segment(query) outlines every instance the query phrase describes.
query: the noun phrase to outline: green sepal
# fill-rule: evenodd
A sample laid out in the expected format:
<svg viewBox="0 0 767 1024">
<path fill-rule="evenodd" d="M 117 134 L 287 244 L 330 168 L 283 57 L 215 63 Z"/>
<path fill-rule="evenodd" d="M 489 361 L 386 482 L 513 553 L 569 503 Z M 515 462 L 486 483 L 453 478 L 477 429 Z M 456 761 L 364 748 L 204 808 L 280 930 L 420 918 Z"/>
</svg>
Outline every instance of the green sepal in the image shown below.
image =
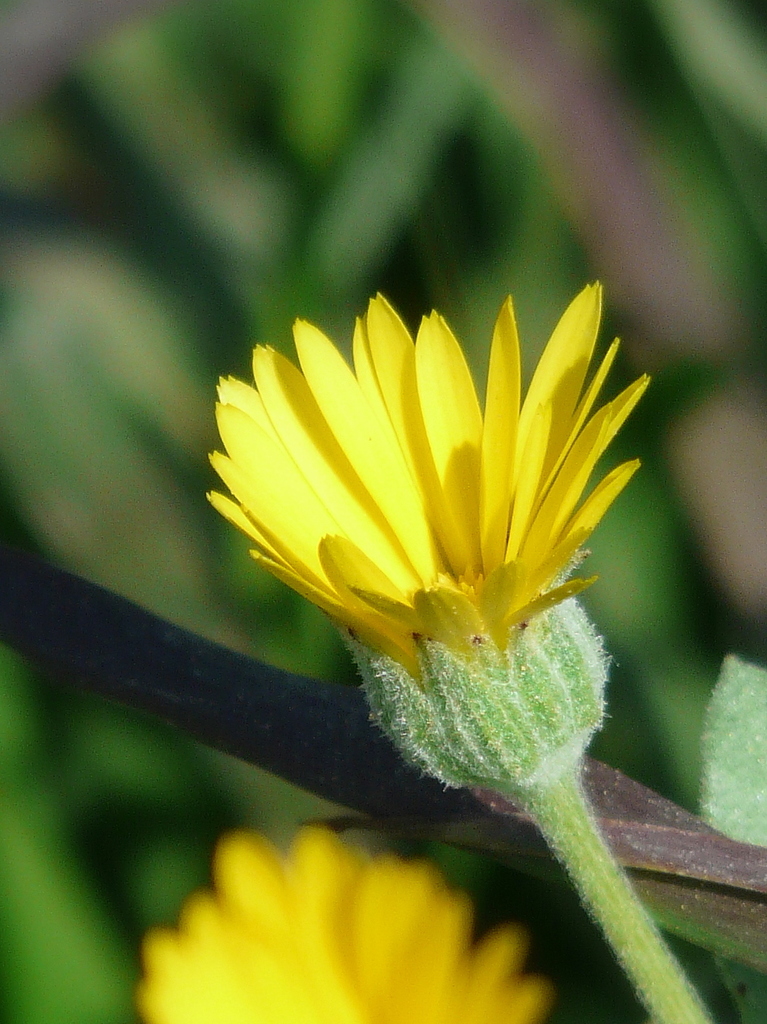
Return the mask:
<svg viewBox="0 0 767 1024">
<path fill-rule="evenodd" d="M 407 759 L 447 785 L 523 789 L 552 782 L 579 763 L 604 714 L 603 693 L 608 663 L 601 640 L 579 603 L 572 598 L 534 617 L 528 624 L 511 629 L 506 650 L 501 650 L 488 635 L 476 635 L 454 646 L 426 638 L 416 638 L 421 678 L 416 680 L 398 662 L 367 647 L 351 636 L 347 639 L 360 671 L 368 701 L 378 723 Z"/>
</svg>

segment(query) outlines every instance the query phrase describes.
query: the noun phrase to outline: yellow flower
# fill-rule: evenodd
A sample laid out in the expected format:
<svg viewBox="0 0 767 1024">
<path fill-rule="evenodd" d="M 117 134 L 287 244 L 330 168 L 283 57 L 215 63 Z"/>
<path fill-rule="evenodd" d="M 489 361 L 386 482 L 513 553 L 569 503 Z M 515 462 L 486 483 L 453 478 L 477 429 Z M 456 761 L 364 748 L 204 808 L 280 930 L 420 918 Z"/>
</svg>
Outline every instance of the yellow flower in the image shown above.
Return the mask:
<svg viewBox="0 0 767 1024">
<path fill-rule="evenodd" d="M 137 994 L 139 1009 L 147 1024 L 539 1024 L 553 1001 L 551 986 L 544 978 L 519 975 L 527 947 L 522 929 L 503 925 L 471 949 L 472 914 L 468 898 L 447 889 L 437 871 L 427 863 L 406 862 L 388 854 L 369 860 L 344 846 L 329 830 L 308 827 L 299 834 L 286 864 L 258 834 L 236 833 L 222 839 L 213 864 L 216 894 L 200 893 L 191 897 L 183 910 L 179 929 L 150 931 L 144 946 L 145 975 Z"/>
<path fill-rule="evenodd" d="M 644 376 L 594 413 L 595 403 L 618 349 L 615 341 L 586 387 L 601 314 L 601 286 L 587 286 L 567 308 L 548 343 L 521 404 L 519 343 L 511 299 L 503 304 L 494 329 L 483 416 L 471 375 L 458 343 L 444 319 L 434 312 L 422 321 L 415 343 L 387 300 L 378 295 L 355 326 L 352 370 L 328 338 L 309 322 L 297 320 L 293 332 L 301 370 L 271 348 L 258 346 L 252 359 L 256 388 L 231 378 L 221 380 L 216 418 L 227 455 L 213 453 L 212 464 L 237 501 L 215 492 L 208 497 L 216 508 L 254 541 L 256 560 L 372 647 L 400 661 L 412 675 L 419 676 L 416 642 L 421 636 L 455 646 L 485 634 L 504 649 L 512 627 L 585 588 L 592 580 L 565 579 L 586 539 L 638 466 L 636 459 L 616 467 L 581 501 L 593 469 L 648 384 Z"/>
</svg>

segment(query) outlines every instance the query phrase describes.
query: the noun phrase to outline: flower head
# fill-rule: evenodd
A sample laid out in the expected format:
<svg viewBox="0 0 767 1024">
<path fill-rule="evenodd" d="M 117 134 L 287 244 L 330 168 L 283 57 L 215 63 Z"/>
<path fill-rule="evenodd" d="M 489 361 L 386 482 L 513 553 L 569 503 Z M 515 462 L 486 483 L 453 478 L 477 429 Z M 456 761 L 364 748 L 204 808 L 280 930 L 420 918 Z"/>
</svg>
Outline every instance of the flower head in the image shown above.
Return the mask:
<svg viewBox="0 0 767 1024">
<path fill-rule="evenodd" d="M 138 991 L 139 1010 L 148 1024 L 540 1024 L 552 1002 L 551 986 L 543 978 L 519 975 L 527 945 L 521 928 L 501 926 L 471 948 L 471 910 L 468 898 L 448 890 L 437 871 L 426 863 L 406 862 L 388 854 L 369 860 L 346 847 L 328 830 L 308 827 L 301 832 L 286 863 L 272 846 L 256 834 L 236 833 L 221 840 L 214 862 L 216 894 L 201 893 L 190 898 L 183 911 L 178 931 L 159 930 L 149 933 L 144 946 L 145 975 Z"/>
<path fill-rule="evenodd" d="M 255 560 L 319 606 L 369 646 L 399 661 L 415 677 L 420 673 L 416 645 L 422 636 L 455 647 L 486 635 L 504 649 L 511 628 L 584 589 L 592 580 L 566 577 L 588 536 L 637 468 L 638 460 L 621 463 L 582 500 L 596 463 L 637 402 L 649 380 L 644 376 L 597 410 L 597 399 L 618 348 L 616 340 L 587 384 L 601 313 L 601 286 L 591 284 L 576 297 L 557 324 L 522 400 L 519 343 L 511 299 L 503 304 L 494 329 L 483 414 L 462 349 L 443 318 L 434 312 L 422 321 L 415 343 L 386 299 L 376 296 L 354 328 L 353 371 L 324 333 L 305 321 L 295 323 L 294 336 L 301 370 L 271 348 L 258 346 L 253 357 L 255 388 L 228 377 L 219 386 L 218 425 L 227 454 L 214 453 L 212 463 L 236 500 L 214 492 L 209 497 L 216 508 L 253 540 Z"/>
</svg>

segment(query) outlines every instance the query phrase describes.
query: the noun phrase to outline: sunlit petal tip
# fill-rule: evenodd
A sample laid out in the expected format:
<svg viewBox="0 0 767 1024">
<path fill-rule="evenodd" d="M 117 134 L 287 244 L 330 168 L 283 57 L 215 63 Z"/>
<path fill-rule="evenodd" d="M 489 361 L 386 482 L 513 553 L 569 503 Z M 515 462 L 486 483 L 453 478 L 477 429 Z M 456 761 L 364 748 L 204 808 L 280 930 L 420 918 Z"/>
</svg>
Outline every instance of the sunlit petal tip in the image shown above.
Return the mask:
<svg viewBox="0 0 767 1024">
<path fill-rule="evenodd" d="M 211 465 L 214 470 L 218 471 L 218 466 L 221 464 L 220 461 L 226 459 L 226 456 L 221 453 L 217 451 L 213 451 L 208 454 L 208 459 Z"/>
<path fill-rule="evenodd" d="M 272 346 L 264 345 L 258 345 L 253 349 L 252 365 L 254 377 L 257 385 L 265 369 L 273 365 L 277 356 L 280 355 Z"/>
<path fill-rule="evenodd" d="M 206 495 L 207 500 L 222 516 L 248 536 L 255 537 L 255 532 L 254 526 L 239 504 L 219 492 L 209 491 Z"/>
<path fill-rule="evenodd" d="M 365 317 L 368 328 L 374 331 L 383 331 L 392 330 L 400 336 L 412 342 L 412 338 L 399 314 L 384 295 L 377 293 L 369 302 Z"/>
<path fill-rule="evenodd" d="M 580 294 L 576 298 L 575 302 L 582 296 L 588 296 L 590 300 L 598 306 L 600 313 L 602 305 L 604 289 L 602 284 L 598 279 L 586 285 Z"/>
<path fill-rule="evenodd" d="M 517 331 L 516 315 L 512 296 L 508 295 L 504 300 L 500 308 L 495 324 L 496 329 L 507 330 L 511 329 L 516 339 Z"/>
<path fill-rule="evenodd" d="M 601 320 L 602 312 L 603 288 L 599 281 L 587 285 L 579 292 L 566 308 L 559 321 L 550 341 L 556 347 L 563 342 L 567 345 L 568 336 L 571 344 L 584 344 L 592 346 Z"/>
<path fill-rule="evenodd" d="M 299 364 L 303 367 L 304 358 L 316 349 L 323 350 L 327 349 L 331 350 L 341 358 L 340 353 L 323 331 L 309 321 L 299 318 L 294 321 L 292 331 L 294 342 L 299 360 Z"/>
<path fill-rule="evenodd" d="M 251 365 L 253 376 L 257 386 L 260 375 L 260 367 L 266 362 L 271 362 L 272 358 L 276 351 L 273 346 L 269 345 L 259 344 L 254 347 L 252 355 L 252 361 Z"/>
<path fill-rule="evenodd" d="M 611 471 L 592 492 L 573 518 L 568 527 L 568 535 L 579 533 L 583 535 L 585 541 L 642 464 L 638 458 L 630 461 L 623 463 Z"/>
<path fill-rule="evenodd" d="M 220 404 L 234 406 L 246 413 L 257 422 L 262 421 L 264 417 L 262 403 L 256 389 L 232 377 L 220 379 L 218 390 L 218 396 Z"/>
<path fill-rule="evenodd" d="M 220 436 L 228 453 L 231 454 L 230 445 L 236 438 L 237 430 L 243 414 L 240 408 L 228 402 L 217 402 L 215 408 L 215 417 Z"/>
</svg>

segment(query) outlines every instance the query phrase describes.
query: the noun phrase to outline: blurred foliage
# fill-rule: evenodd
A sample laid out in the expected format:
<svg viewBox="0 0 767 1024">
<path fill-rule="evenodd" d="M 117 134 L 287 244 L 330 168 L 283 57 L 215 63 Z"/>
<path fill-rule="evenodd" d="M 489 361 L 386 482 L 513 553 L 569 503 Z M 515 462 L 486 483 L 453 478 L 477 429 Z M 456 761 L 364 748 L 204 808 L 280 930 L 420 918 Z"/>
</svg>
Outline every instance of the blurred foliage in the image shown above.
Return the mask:
<svg viewBox="0 0 767 1024">
<path fill-rule="evenodd" d="M 254 340 L 290 351 L 290 324 L 297 315 L 312 319 L 348 346 L 354 317 L 377 289 L 387 294 L 411 324 L 436 305 L 464 340 L 480 381 L 495 313 L 507 291 L 515 295 L 529 368 L 566 301 L 604 268 L 574 213 L 578 191 L 590 188 L 612 203 L 609 181 L 573 181 L 533 121 L 518 114 L 473 42 L 445 36 L 395 0 L 225 0 L 179 4 L 128 24 L 93 47 L 45 98 L 0 126 L 0 514 L 4 538 L 39 551 L 173 620 L 292 670 L 353 683 L 353 669 L 324 617 L 254 566 L 243 542 L 207 508 L 207 453 L 215 444 L 212 407 L 217 374 L 246 375 Z M 753 563 L 756 583 L 745 601 L 718 551 L 706 509 L 725 493 L 715 457 L 690 460 L 696 420 L 712 398 L 745 383 L 756 395 L 756 419 L 765 422 L 763 319 L 767 311 L 767 29 L 746 0 L 553 0 L 541 6 L 555 36 L 586 72 L 596 67 L 619 101 L 646 172 L 674 215 L 669 226 L 737 312 L 729 347 L 652 346 L 621 286 L 606 277 L 609 331 L 625 336 L 624 380 L 652 363 L 656 383 L 620 442 L 623 454 L 642 454 L 643 470 L 594 536 L 592 566 L 602 577 L 587 598 L 614 657 L 609 722 L 593 753 L 692 808 L 697 804 L 702 714 L 724 651 L 767 659 L 767 565 L 740 509 L 761 508 L 767 485 L 743 468 L 744 496 L 729 517 L 734 538 Z M 227 825 L 246 822 L 285 840 L 300 819 L 329 813 L 326 804 L 202 748 L 142 717 L 50 686 L 5 651 L 0 667 L 0 1016 L 21 1024 L 114 1024 L 132 1019 L 130 992 L 142 930 L 174 917 L 183 894 L 204 881 L 214 838 Z M 484 926 L 504 916 L 525 920 L 533 932 L 533 963 L 555 979 L 560 996 L 554 1024 L 639 1021 L 633 996 L 574 897 L 459 851 L 429 847 L 454 881 L 475 893 Z M 681 949 L 707 996 L 735 1019 L 703 953 Z M 724 446 L 719 461 L 739 464 Z"/>
</svg>

